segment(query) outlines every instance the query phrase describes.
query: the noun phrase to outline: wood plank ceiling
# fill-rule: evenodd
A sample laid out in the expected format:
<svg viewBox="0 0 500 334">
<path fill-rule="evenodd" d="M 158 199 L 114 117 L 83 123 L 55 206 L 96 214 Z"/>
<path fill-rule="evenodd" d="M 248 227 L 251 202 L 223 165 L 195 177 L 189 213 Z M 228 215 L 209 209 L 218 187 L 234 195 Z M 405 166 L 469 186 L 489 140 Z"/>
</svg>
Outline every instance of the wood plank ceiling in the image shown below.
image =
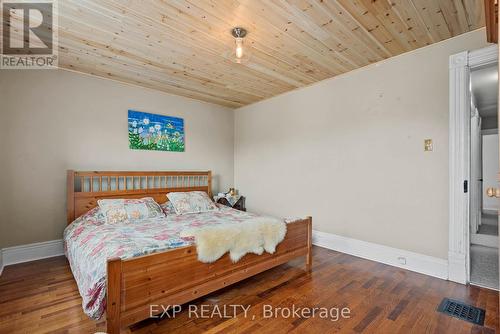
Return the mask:
<svg viewBox="0 0 500 334">
<path fill-rule="evenodd" d="M 329 78 L 375 62 L 485 26 L 483 0 L 162 0 L 59 0 L 59 63 L 60 67 L 146 87 L 234 108 L 242 106 Z M 246 52 L 250 52 L 250 60 L 244 64 L 235 64 L 225 55 L 234 48 L 234 40 L 230 33 L 233 26 L 244 26 L 249 32 L 245 40 Z"/>
</svg>

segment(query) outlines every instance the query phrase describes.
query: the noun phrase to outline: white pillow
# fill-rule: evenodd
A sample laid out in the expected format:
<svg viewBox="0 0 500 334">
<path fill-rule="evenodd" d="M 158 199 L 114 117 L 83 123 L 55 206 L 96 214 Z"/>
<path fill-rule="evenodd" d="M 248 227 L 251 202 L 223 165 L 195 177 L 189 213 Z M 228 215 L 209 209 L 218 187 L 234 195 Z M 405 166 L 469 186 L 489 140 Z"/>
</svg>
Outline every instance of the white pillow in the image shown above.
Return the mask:
<svg viewBox="0 0 500 334">
<path fill-rule="evenodd" d="M 98 205 L 106 218 L 106 223 L 113 224 L 127 222 L 149 218 L 165 217 L 162 208 L 150 197 L 139 199 L 106 199 L 98 200 Z"/>
<path fill-rule="evenodd" d="M 176 213 L 182 215 L 182 214 L 197 213 L 215 211 L 219 209 L 204 191 L 193 191 L 191 192 L 171 192 L 167 194 L 167 197 L 172 204 L 174 208 Z"/>
</svg>

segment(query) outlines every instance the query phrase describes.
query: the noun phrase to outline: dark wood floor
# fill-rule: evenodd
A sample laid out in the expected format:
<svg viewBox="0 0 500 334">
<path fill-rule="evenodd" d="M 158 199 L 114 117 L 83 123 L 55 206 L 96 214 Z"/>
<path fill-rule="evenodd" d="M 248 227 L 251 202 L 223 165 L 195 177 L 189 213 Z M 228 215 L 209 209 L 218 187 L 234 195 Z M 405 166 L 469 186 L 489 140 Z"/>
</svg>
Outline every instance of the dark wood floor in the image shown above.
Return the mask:
<svg viewBox="0 0 500 334">
<path fill-rule="evenodd" d="M 190 316 L 187 305 L 174 319 L 147 320 L 128 329 L 127 333 L 199 333 L 203 332 L 220 333 L 333 333 L 495 333 L 499 327 L 498 306 L 498 293 L 491 290 L 457 284 L 316 247 L 314 251 L 314 265 L 312 274 L 305 273 L 301 262 L 294 262 L 273 269 L 196 301 L 193 305 L 199 307 L 204 304 L 210 312 L 217 306 L 241 304 L 251 306 L 248 317 L 240 310 L 235 318 L 221 318 L 203 319 Z M 92 333 L 105 330 L 105 320 L 95 322 L 82 313 L 81 300 L 65 257 L 58 257 L 6 267 L 0 279 L 0 333 Z M 351 308 L 351 318 L 335 321 L 319 318 L 288 318 L 264 319 L 262 312 L 265 304 L 277 307 L 326 307 Z M 487 310 L 485 327 L 475 326 L 466 322 L 440 314 L 435 310 L 444 296 L 465 301 Z M 228 317 L 233 314 L 228 307 Z"/>
</svg>

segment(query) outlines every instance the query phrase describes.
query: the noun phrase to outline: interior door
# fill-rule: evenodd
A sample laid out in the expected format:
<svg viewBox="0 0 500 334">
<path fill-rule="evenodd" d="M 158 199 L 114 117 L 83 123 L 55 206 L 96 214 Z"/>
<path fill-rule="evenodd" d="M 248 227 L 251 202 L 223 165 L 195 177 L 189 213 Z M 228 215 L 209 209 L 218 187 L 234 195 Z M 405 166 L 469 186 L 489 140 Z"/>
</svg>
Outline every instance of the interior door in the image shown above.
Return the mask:
<svg viewBox="0 0 500 334">
<path fill-rule="evenodd" d="M 471 142 L 470 153 L 471 157 L 470 176 L 470 233 L 473 235 L 477 233 L 481 222 L 481 201 L 482 183 L 481 138 L 481 119 L 477 109 L 475 106 L 471 106 Z"/>
</svg>

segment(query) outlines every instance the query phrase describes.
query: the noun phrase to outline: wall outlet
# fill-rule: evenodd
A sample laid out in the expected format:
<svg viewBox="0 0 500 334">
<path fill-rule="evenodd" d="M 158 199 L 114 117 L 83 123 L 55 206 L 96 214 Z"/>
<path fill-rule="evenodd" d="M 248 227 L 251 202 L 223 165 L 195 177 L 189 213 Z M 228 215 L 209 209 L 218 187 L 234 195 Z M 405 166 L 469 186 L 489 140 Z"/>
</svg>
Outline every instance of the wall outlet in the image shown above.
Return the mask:
<svg viewBox="0 0 500 334">
<path fill-rule="evenodd" d="M 398 257 L 397 259 L 400 264 L 405 265 L 406 265 L 406 258 L 404 257 Z"/>
</svg>

